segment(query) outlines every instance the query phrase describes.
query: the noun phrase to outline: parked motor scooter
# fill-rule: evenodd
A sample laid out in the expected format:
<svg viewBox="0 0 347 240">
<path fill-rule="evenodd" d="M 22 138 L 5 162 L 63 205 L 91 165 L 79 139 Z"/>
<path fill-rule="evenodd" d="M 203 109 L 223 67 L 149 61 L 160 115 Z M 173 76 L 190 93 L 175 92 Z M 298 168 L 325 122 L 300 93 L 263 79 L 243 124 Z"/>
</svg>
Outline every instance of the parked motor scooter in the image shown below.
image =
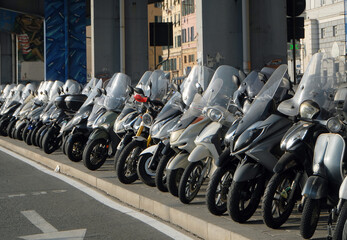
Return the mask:
<svg viewBox="0 0 347 240">
<path fill-rule="evenodd" d="M 135 88 L 135 92 L 134 99 L 142 104 L 142 108 L 140 109 L 142 116 L 142 120 L 140 126 L 132 140 L 121 150 L 116 165 L 116 173 L 119 180 L 120 181 L 125 184 L 130 184 L 138 179 L 137 169 L 137 165 L 139 154 L 146 148 L 153 143 L 149 130 L 153 120 L 156 117 L 163 107 L 167 100 L 168 87 L 169 81 L 164 72 L 160 70 L 155 70 L 152 74 L 147 85 L 150 90 L 150 94 L 146 96 L 144 90 Z"/>
<path fill-rule="evenodd" d="M 119 140 L 118 136 L 113 131 L 113 126 L 114 122 L 121 111 L 130 95 L 129 87 L 131 83 L 131 79 L 126 75 L 122 73 L 115 73 L 112 78 L 110 87 L 106 94 L 103 104 L 106 108 L 93 108 L 93 112 L 98 113 L 93 116 L 97 116 L 92 126 L 93 130 L 91 134 L 90 134 L 82 155 L 83 162 L 86 167 L 91 170 L 95 170 L 99 168 L 103 165 L 107 158 L 112 156 L 115 154 L 117 143 L 118 145 Z"/>
<path fill-rule="evenodd" d="M 228 195 L 227 204 L 229 214 L 234 221 L 242 223 L 248 220 L 253 214 L 257 208 L 264 190 L 266 180 L 271 176 L 272 170 L 282 153 L 279 148 L 280 139 L 293 123 L 286 117 L 276 113 L 276 105 L 280 102 L 289 97 L 288 94 L 290 87 L 289 81 L 284 76 L 287 70 L 287 65 L 281 65 L 274 72 L 258 94 L 247 112 L 239 122 L 235 131 L 233 131 L 232 136 L 226 136 L 230 141 L 230 153 L 241 161 L 235 171 Z"/>
<path fill-rule="evenodd" d="M 306 182 L 302 191 L 303 198 L 302 200 L 303 208 L 300 229 L 301 236 L 306 239 L 312 237 L 316 229 L 321 210 L 324 209 L 329 209 L 328 230 L 328 238 L 332 237 L 332 222 L 336 211 L 336 207 L 339 201 L 339 188 L 345 176 L 346 163 L 344 158 L 345 144 L 345 133 L 344 129 L 345 123 L 346 110 L 345 103 L 347 90 L 346 87 L 346 72 L 345 59 L 338 59 L 332 58 L 323 53 L 319 53 L 313 56 L 314 71 L 311 72 L 313 78 L 317 81 L 323 84 L 319 87 L 329 89 L 326 94 L 333 98 L 337 84 L 344 83 L 339 87 L 334 99 L 336 104 L 337 117 L 330 118 L 325 124 L 330 133 L 320 134 L 315 145 L 313 159 L 313 173 Z M 312 108 L 311 112 L 316 110 Z"/>
<path fill-rule="evenodd" d="M 203 85 L 205 90 L 211 79 L 214 70 L 201 66 L 194 66 L 187 78 L 183 82 L 179 88 L 178 86 L 176 92 L 165 105 L 158 115 L 155 119 L 153 124 L 146 124 L 151 125 L 150 130 L 150 135 L 155 145 L 150 146 L 140 153 L 140 155 L 137 166 L 137 173 L 142 182 L 150 186 L 155 186 L 155 181 L 156 171 L 160 160 L 163 155 L 168 154 L 169 137 L 170 135 L 169 131 L 177 124 L 183 113 L 189 106 L 198 90 Z"/>
<path fill-rule="evenodd" d="M 214 162 L 213 159 L 217 159 L 222 151 L 221 140 L 226 131 L 237 118 L 235 114 L 237 110 L 236 108 L 230 109 L 230 103 L 233 95 L 240 85 L 241 82 L 238 76 L 238 70 L 230 66 L 223 65 L 218 67 L 212 78 L 211 82 L 203 97 L 204 103 L 203 102 L 204 107 L 202 113 L 212 121 L 199 133 L 199 134 L 194 141 L 195 147 L 188 157 L 188 164 L 183 173 L 180 182 L 178 190 L 178 195 L 181 202 L 186 204 L 192 201 L 199 191 L 201 186 L 206 178 L 215 170 Z"/>
<path fill-rule="evenodd" d="M 209 180 L 206 192 L 206 205 L 210 212 L 215 215 L 221 215 L 227 211 L 227 197 L 229 188 L 235 171 L 239 161 L 236 157 L 231 157 L 230 154 L 229 143 L 230 145 L 229 139 L 224 137 L 226 135 L 230 135 L 236 128 L 239 120 L 247 111 L 251 103 L 274 71 L 272 68 L 265 67 L 258 71 L 254 70 L 250 73 L 247 76 L 242 82 L 240 86 L 233 96 L 233 100 L 231 104 L 238 109 L 236 113 L 238 120 L 235 120 L 232 125 L 225 134 L 222 134 L 223 138 L 222 145 L 223 152 L 219 154 L 218 158 L 214 159 L 217 168 L 213 173 Z"/>
<path fill-rule="evenodd" d="M 295 117 L 297 121 L 293 125 L 286 133 L 281 140 L 281 149 L 285 152 L 274 167 L 274 174 L 269 181 L 265 190 L 262 205 L 263 219 L 267 226 L 273 228 L 278 228 L 285 223 L 292 211 L 297 200 L 301 198 L 301 191 L 307 179 L 312 173 L 313 148 L 319 134 L 326 132 L 326 128 L 321 123 L 331 117 L 333 113 L 332 109 L 334 106 L 332 97 L 333 91 L 337 88 L 336 82 L 331 81 L 327 84 L 327 79 L 321 76 L 320 62 L 322 54 L 318 53 L 312 57 L 311 61 L 306 70 L 293 98 L 283 101 L 278 107 L 278 111 L 290 117 Z"/>
</svg>

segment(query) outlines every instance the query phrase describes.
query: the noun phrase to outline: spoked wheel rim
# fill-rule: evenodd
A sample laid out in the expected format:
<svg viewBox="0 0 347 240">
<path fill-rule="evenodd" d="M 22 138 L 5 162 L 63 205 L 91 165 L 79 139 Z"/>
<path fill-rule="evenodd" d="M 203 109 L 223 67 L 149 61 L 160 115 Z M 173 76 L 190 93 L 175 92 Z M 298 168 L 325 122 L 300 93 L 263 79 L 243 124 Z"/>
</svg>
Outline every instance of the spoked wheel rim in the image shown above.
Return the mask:
<svg viewBox="0 0 347 240">
<path fill-rule="evenodd" d="M 222 177 L 218 184 L 216 191 L 215 198 L 215 205 L 219 207 L 225 205 L 227 202 L 227 197 L 229 188 L 231 184 L 233 178 L 233 174 L 229 171 L 227 171 Z"/>
<path fill-rule="evenodd" d="M 106 153 L 107 148 L 105 143 L 98 143 L 92 148 L 90 162 L 94 165 L 96 165 L 103 161 L 104 157 Z"/>
<path fill-rule="evenodd" d="M 198 185 L 202 174 L 203 168 L 203 166 L 199 164 L 197 164 L 194 168 L 189 175 L 188 180 L 187 178 L 187 183 L 185 187 L 185 194 L 187 198 L 192 198 L 190 197 L 195 196 L 197 190 L 198 191 L 200 189 Z"/>
<path fill-rule="evenodd" d="M 288 176 L 284 178 L 278 186 L 272 200 L 272 213 L 273 217 L 278 218 L 280 218 L 285 212 L 288 209 L 290 201 L 293 198 L 294 192 L 292 191 L 292 187 L 294 179 L 293 178 Z"/>
<path fill-rule="evenodd" d="M 154 177 L 156 175 L 156 171 L 151 169 L 150 166 L 150 161 L 151 161 L 153 156 L 150 157 L 149 156 L 146 160 L 145 165 L 145 172 L 150 176 Z"/>
<path fill-rule="evenodd" d="M 257 181 L 253 180 L 249 181 L 248 181 L 244 188 L 240 193 L 240 197 L 239 208 L 241 211 L 245 211 L 251 202 L 252 197 L 252 193 L 257 189 L 257 185 L 258 185 Z"/>
<path fill-rule="evenodd" d="M 138 154 L 139 154 L 141 149 L 139 147 L 135 147 L 137 148 L 132 149 L 129 155 L 127 156 L 124 167 L 124 172 L 126 177 L 130 177 L 136 174 L 137 174 L 137 166 Z"/>
<path fill-rule="evenodd" d="M 76 158 L 82 158 L 83 151 L 82 150 L 82 146 L 83 146 L 81 142 L 79 141 L 77 141 L 73 143 L 72 148 L 72 152 L 71 150 L 72 155 Z"/>
</svg>

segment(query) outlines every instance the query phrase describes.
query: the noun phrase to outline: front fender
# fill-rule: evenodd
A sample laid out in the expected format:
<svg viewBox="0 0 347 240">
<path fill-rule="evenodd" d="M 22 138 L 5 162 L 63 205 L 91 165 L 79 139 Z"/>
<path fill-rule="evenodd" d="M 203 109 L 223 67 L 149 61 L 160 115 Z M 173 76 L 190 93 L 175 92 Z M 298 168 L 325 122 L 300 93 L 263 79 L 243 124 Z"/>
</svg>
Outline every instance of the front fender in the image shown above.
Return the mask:
<svg viewBox="0 0 347 240">
<path fill-rule="evenodd" d="M 212 156 L 211 155 L 209 151 L 205 146 L 201 145 L 197 145 L 189 155 L 188 160 L 190 162 L 196 162 L 206 158 L 210 156 Z"/>
<path fill-rule="evenodd" d="M 159 145 L 157 144 L 155 145 L 153 145 L 147 148 L 140 153 L 140 156 L 147 154 L 152 154 L 152 155 L 156 152 L 156 148 L 157 149 Z"/>
<path fill-rule="evenodd" d="M 181 152 L 175 156 L 168 164 L 167 169 L 169 170 L 173 170 L 181 168 L 185 169 L 189 164 L 188 158 L 189 154 L 185 152 Z"/>
<path fill-rule="evenodd" d="M 319 176 L 310 176 L 307 181 L 303 189 L 302 194 L 304 197 L 308 197 L 312 199 L 321 199 L 327 197 L 328 189 L 328 183 L 327 179 L 323 178 Z"/>
<path fill-rule="evenodd" d="M 299 158 L 294 158 L 294 159 L 290 156 L 295 154 L 286 152 L 279 160 L 273 169 L 274 173 L 280 173 L 290 168 L 297 166 L 298 164 L 296 160 Z"/>
<path fill-rule="evenodd" d="M 146 138 L 142 136 L 133 136 L 133 140 L 143 142 L 143 141 L 147 142 L 147 138 Z"/>
<path fill-rule="evenodd" d="M 263 168 L 261 164 L 257 163 L 249 162 L 243 162 L 245 163 L 240 163 L 242 164 L 238 166 L 234 174 L 233 181 L 238 182 L 242 182 L 254 179 L 258 176 L 263 172 Z"/>
<path fill-rule="evenodd" d="M 99 128 L 94 130 L 93 130 L 89 137 L 89 140 L 102 139 L 109 139 L 109 135 L 107 131 L 103 129 Z"/>
</svg>

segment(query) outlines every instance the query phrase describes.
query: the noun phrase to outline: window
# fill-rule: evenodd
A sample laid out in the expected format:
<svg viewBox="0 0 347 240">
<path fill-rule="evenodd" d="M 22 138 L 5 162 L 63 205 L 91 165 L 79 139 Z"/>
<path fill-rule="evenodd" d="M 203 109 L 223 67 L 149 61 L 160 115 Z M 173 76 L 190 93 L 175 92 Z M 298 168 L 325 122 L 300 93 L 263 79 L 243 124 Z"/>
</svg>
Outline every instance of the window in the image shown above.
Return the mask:
<svg viewBox="0 0 347 240">
<path fill-rule="evenodd" d="M 321 38 L 325 38 L 325 34 L 326 34 L 325 28 L 321 28 Z"/>
<path fill-rule="evenodd" d="M 191 32 L 190 30 L 191 34 L 191 41 L 194 41 L 194 27 L 191 27 Z"/>
<path fill-rule="evenodd" d="M 186 1 L 182 1 L 182 16 L 185 16 L 189 14 L 194 13 L 195 9 L 194 2 L 194 0 L 184 0 Z"/>
<path fill-rule="evenodd" d="M 187 38 L 187 42 L 191 41 L 190 40 L 190 29 L 188 27 L 187 32 L 188 30 Z"/>
<path fill-rule="evenodd" d="M 181 35 L 177 36 L 177 47 L 180 47 L 181 45 Z"/>
<path fill-rule="evenodd" d="M 182 43 L 185 43 L 186 41 L 186 29 L 182 29 Z"/>
<path fill-rule="evenodd" d="M 155 22 L 162 22 L 162 16 L 155 16 Z"/>
<path fill-rule="evenodd" d="M 156 2 L 155 4 L 154 2 L 154 7 L 157 8 L 161 8 L 162 7 L 162 3 L 160 2 Z"/>
<path fill-rule="evenodd" d="M 336 37 L 338 33 L 338 29 L 336 24 L 334 27 L 333 25 L 333 36 Z"/>
<path fill-rule="evenodd" d="M 189 61 L 190 63 L 195 61 L 195 57 L 193 53 L 192 55 L 189 55 Z"/>
<path fill-rule="evenodd" d="M 184 56 L 184 63 L 187 63 L 187 56 Z"/>
</svg>

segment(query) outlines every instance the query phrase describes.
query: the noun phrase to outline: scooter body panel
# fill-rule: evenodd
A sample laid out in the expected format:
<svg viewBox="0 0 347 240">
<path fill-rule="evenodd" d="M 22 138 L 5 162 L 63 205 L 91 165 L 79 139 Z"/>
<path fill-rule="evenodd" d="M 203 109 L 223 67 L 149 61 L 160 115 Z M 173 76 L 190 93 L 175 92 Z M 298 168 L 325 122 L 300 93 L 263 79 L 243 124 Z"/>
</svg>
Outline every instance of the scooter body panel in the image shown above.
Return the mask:
<svg viewBox="0 0 347 240">
<path fill-rule="evenodd" d="M 309 197 L 311 199 L 319 199 L 326 198 L 328 194 L 328 180 L 322 177 L 318 176 L 310 176 L 307 180 L 307 181 L 302 191 L 302 195 L 305 197 Z"/>
<path fill-rule="evenodd" d="M 178 153 L 175 157 L 170 160 L 167 166 L 168 171 L 169 170 L 173 170 L 181 168 L 185 169 L 189 164 L 188 158 L 189 154 L 190 153 L 183 152 Z"/>
<path fill-rule="evenodd" d="M 342 183 L 339 190 L 339 197 L 340 199 L 344 199 L 347 200 L 347 178 L 346 176 Z"/>
</svg>

